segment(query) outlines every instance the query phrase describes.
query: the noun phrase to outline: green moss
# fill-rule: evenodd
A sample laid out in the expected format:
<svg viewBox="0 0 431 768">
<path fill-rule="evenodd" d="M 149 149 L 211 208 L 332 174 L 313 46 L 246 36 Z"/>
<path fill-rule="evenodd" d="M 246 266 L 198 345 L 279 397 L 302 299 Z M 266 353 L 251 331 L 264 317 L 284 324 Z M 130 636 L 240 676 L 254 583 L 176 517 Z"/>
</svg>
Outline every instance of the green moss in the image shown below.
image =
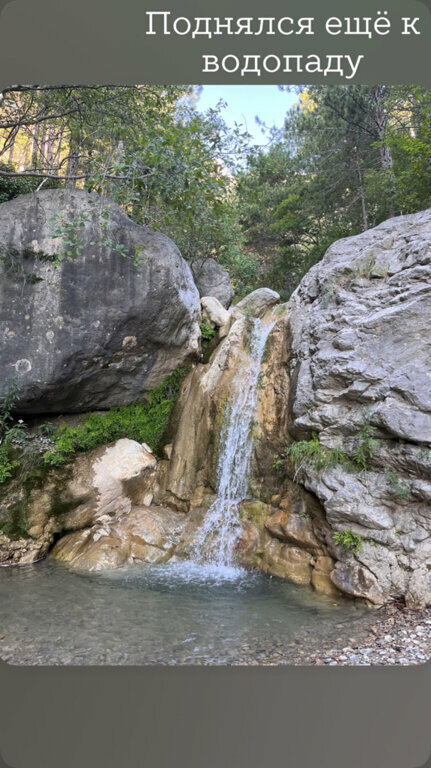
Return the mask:
<svg viewBox="0 0 431 768">
<path fill-rule="evenodd" d="M 183 368 L 175 371 L 150 393 L 148 401 L 113 409 L 105 414 L 94 413 L 89 415 L 82 426 L 70 427 L 64 425 L 53 433 L 54 448 L 44 454 L 44 462 L 50 466 L 60 466 L 72 460 L 76 453 L 89 451 L 121 438 L 127 438 L 146 443 L 156 452 L 160 451 L 160 440 L 167 426 L 168 420 L 178 396 L 181 385 L 189 369 Z"/>
<path fill-rule="evenodd" d="M 254 523 L 257 526 L 263 528 L 265 522 L 268 517 L 268 505 L 260 501 L 254 501 L 252 502 L 247 502 L 242 505 L 240 516 L 242 520 Z"/>
<path fill-rule="evenodd" d="M 271 336 L 269 336 L 266 342 L 263 353 L 262 358 L 262 364 L 264 364 L 268 363 L 270 358 L 272 346 L 272 341 Z"/>
<path fill-rule="evenodd" d="M 17 540 L 23 538 L 29 539 L 30 537 L 27 530 L 27 523 L 26 510 L 27 506 L 26 502 L 26 498 L 19 501 L 9 512 L 6 520 L 0 524 L 0 529 L 10 540 Z"/>
<path fill-rule="evenodd" d="M 264 559 L 264 554 L 266 554 L 262 551 L 260 550 L 254 553 L 252 558 L 251 561 L 251 565 L 256 567 L 260 567 Z"/>
</svg>

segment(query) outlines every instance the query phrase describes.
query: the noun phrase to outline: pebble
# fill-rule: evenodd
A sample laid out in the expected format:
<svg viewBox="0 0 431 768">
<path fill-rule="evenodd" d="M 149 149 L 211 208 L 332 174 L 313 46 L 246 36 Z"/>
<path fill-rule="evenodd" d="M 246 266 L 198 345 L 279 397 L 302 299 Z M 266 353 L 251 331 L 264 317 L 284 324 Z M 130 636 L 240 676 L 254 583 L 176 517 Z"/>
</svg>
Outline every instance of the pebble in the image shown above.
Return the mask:
<svg viewBox="0 0 431 768">
<path fill-rule="evenodd" d="M 238 665 L 245 666 L 311 665 L 326 666 L 419 665 L 431 658 L 431 609 L 416 612 L 407 608 L 401 609 L 395 606 L 389 606 L 374 611 L 367 624 L 350 625 L 344 637 L 340 637 L 339 626 L 331 636 L 319 639 L 311 645 L 312 639 L 302 635 L 286 644 L 275 639 L 264 643 L 260 640 L 241 644 L 236 651 L 231 649 L 224 654 L 217 654 L 217 658 L 211 658 L 205 650 L 195 647 L 195 655 L 190 655 L 190 645 L 187 650 L 179 646 L 176 650 L 175 659 L 166 659 L 156 655 L 143 657 L 141 663 L 148 664 Z M 47 663 L 42 650 L 28 643 L 23 651 L 20 641 L 3 635 L 1 645 L 1 658 L 12 663 L 36 665 Z M 63 649 L 50 653 L 50 664 L 93 664 L 90 648 L 79 648 L 72 655 Z M 127 663 L 127 658 L 116 652 L 107 651 L 98 663 L 120 664 Z"/>
<path fill-rule="evenodd" d="M 379 619 L 369 630 L 367 636 L 358 642 L 353 638 L 349 638 L 351 645 L 333 649 L 330 653 L 325 655 L 324 662 L 328 665 L 354 665 L 358 666 L 369 665 L 412 665 L 423 664 L 431 658 L 431 610 L 417 612 L 406 608 L 402 609 L 392 606 L 388 606 L 379 612 Z M 320 664 L 321 660 L 316 660 L 317 655 L 309 654 L 304 661 L 308 664 Z"/>
</svg>

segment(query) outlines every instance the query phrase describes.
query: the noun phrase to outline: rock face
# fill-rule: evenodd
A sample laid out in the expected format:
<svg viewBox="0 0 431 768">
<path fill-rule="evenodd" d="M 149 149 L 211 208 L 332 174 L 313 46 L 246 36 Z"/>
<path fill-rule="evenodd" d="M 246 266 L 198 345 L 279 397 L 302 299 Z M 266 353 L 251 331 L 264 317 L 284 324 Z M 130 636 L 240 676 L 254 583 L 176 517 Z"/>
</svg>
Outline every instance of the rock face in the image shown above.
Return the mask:
<svg viewBox="0 0 431 768">
<path fill-rule="evenodd" d="M 81 412 L 127 404 L 140 399 L 174 369 L 198 358 L 200 333 L 198 324 L 200 316 L 199 296 L 189 267 L 172 241 L 164 235 L 133 223 L 118 206 L 96 195 L 77 190 L 46 190 L 0 204 L 0 364 L 1 370 L 0 397 L 15 377 L 20 390 L 19 410 L 29 413 Z"/>
<path fill-rule="evenodd" d="M 115 443 L 78 456 L 71 465 L 48 473 L 41 483 L 32 480 L 30 490 L 20 487 L 0 501 L 0 520 L 12 520 L 20 513 L 19 527 L 26 535 L 22 538 L 16 537 L 12 539 L 0 532 L 0 562 L 4 564 L 34 562 L 47 554 L 56 534 L 69 531 L 80 531 L 94 525 L 101 526 L 109 524 L 111 520 L 129 514 L 133 505 L 150 505 L 152 500 L 151 486 L 154 479 L 157 462 L 149 447 L 128 439 L 120 439 Z"/>
<path fill-rule="evenodd" d="M 328 523 L 334 531 L 349 531 L 361 537 L 363 547 L 358 552 L 335 550 L 338 560 L 331 581 L 346 593 L 378 602 L 401 597 L 415 607 L 431 603 L 431 210 L 418 214 L 392 219 L 365 233 L 334 243 L 321 261 L 306 276 L 289 302 L 289 319 L 286 331 L 291 339 L 289 374 L 291 385 L 289 408 L 291 414 L 290 435 L 297 440 L 308 440 L 316 432 L 322 447 L 341 448 L 356 464 L 362 455 L 362 471 L 355 471 L 341 464 L 323 470 L 306 461 L 295 477 L 322 502 Z"/>
<path fill-rule="evenodd" d="M 195 282 L 201 297 L 215 297 L 226 308 L 230 307 L 234 296 L 234 291 L 231 284 L 228 272 L 217 262 L 211 258 L 202 258 L 192 262 L 191 266 Z"/>
</svg>

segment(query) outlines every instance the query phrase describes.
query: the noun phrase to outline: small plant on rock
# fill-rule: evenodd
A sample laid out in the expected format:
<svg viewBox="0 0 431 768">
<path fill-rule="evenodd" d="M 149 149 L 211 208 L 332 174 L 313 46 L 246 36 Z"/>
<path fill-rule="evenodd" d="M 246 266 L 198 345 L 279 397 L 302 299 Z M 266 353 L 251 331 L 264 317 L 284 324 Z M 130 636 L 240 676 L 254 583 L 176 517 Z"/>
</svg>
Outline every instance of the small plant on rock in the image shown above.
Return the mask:
<svg viewBox="0 0 431 768">
<path fill-rule="evenodd" d="M 338 295 L 337 288 L 335 282 L 327 281 L 320 287 L 319 300 L 321 305 L 324 309 L 328 308 L 331 303 L 335 303 Z"/>
<path fill-rule="evenodd" d="M 17 456 L 17 447 L 22 444 L 25 438 L 25 432 L 26 426 L 21 419 L 14 425 L 13 411 L 17 401 L 20 389 L 16 379 L 12 379 L 7 386 L 5 393 L 0 403 L 0 484 L 4 483 L 12 477 L 15 471 L 20 466 L 20 462 Z"/>
<path fill-rule="evenodd" d="M 409 485 L 401 480 L 396 473 L 392 470 L 386 470 L 386 477 L 390 485 L 390 490 L 392 494 L 401 499 L 407 499 L 410 495 L 410 489 Z"/>
<path fill-rule="evenodd" d="M 297 467 L 297 471 L 306 463 L 313 465 L 316 469 L 321 470 L 334 467 L 338 465 L 351 466 L 350 460 L 346 453 L 340 448 L 327 448 L 320 443 L 318 434 L 313 433 L 311 440 L 294 442 L 287 449 L 286 456 L 292 459 Z"/>
<path fill-rule="evenodd" d="M 354 464 L 357 471 L 362 471 L 368 469 L 378 446 L 378 442 L 374 437 L 375 431 L 375 427 L 369 423 L 369 416 L 367 415 L 361 423 L 361 428 L 356 437 L 360 441 L 353 455 Z"/>
<path fill-rule="evenodd" d="M 352 532 L 351 529 L 346 529 L 340 532 L 338 531 L 333 534 L 333 541 L 336 546 L 341 546 L 343 549 L 353 551 L 355 555 L 359 554 L 363 549 L 363 543 L 361 538 L 359 535 Z"/>
<path fill-rule="evenodd" d="M 202 321 L 199 325 L 201 332 L 201 338 L 202 352 L 203 362 L 207 362 L 206 356 L 205 354 L 208 350 L 212 341 L 216 335 L 217 331 L 211 327 L 208 323 Z"/>
<path fill-rule="evenodd" d="M 208 324 L 202 321 L 199 325 L 200 327 L 202 339 L 203 342 L 209 342 L 213 339 L 216 334 L 216 330 L 214 329 Z"/>
</svg>

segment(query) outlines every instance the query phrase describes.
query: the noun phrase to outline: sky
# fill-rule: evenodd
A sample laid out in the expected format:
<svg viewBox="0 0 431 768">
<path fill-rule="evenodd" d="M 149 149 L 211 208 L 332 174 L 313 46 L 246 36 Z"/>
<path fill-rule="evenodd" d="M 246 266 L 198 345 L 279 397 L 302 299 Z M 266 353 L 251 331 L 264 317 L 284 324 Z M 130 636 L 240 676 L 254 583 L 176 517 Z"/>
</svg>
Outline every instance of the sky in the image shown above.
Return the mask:
<svg viewBox="0 0 431 768">
<path fill-rule="evenodd" d="M 222 115 L 228 126 L 233 126 L 235 122 L 243 125 L 252 136 L 255 143 L 263 145 L 268 142 L 255 119 L 257 115 L 269 127 L 282 127 L 284 118 L 287 111 L 298 99 L 297 94 L 280 91 L 277 85 L 205 85 L 196 106 L 202 111 L 215 107 L 220 100 L 227 102 L 227 106 L 222 110 Z"/>
</svg>

